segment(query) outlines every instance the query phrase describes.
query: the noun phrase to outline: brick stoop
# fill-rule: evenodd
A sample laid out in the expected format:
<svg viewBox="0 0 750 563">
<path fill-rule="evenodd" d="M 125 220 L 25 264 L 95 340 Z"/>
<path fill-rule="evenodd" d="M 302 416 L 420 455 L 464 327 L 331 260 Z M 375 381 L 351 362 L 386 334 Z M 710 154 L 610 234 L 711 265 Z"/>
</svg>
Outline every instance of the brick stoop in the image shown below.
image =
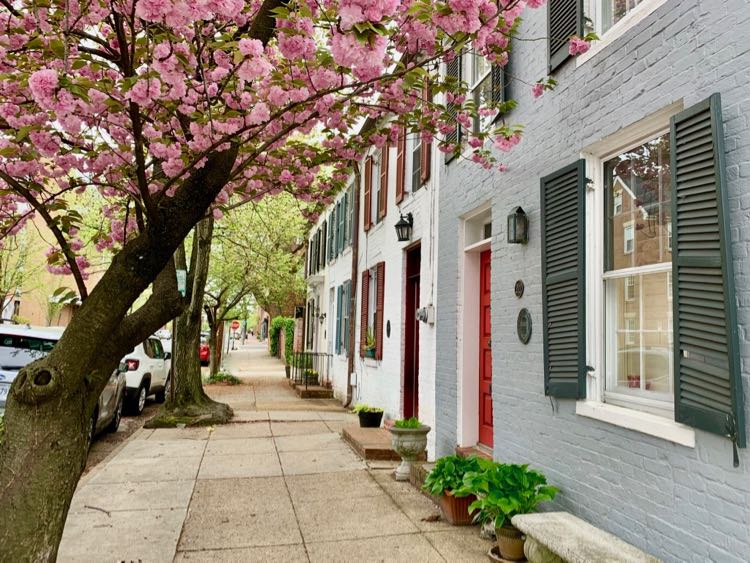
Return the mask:
<svg viewBox="0 0 750 563">
<path fill-rule="evenodd" d="M 468 447 L 464 447 L 456 446 L 455 450 L 456 454 L 462 457 L 467 457 L 471 455 L 475 455 L 478 457 L 486 459 L 491 461 L 493 459 L 491 451 L 488 450 L 481 446 Z"/>
<path fill-rule="evenodd" d="M 309 398 L 318 399 L 333 399 L 333 389 L 321 386 L 309 386 L 299 385 L 295 387 L 295 393 L 301 398 L 305 399 Z"/>
<path fill-rule="evenodd" d="M 388 430 L 384 428 L 363 428 L 357 425 L 345 426 L 342 430 L 342 436 L 363 460 L 392 461 L 400 461 L 401 459 L 398 453 L 393 450 L 391 444 L 391 436 Z M 426 452 L 422 459 L 426 460 Z"/>
</svg>

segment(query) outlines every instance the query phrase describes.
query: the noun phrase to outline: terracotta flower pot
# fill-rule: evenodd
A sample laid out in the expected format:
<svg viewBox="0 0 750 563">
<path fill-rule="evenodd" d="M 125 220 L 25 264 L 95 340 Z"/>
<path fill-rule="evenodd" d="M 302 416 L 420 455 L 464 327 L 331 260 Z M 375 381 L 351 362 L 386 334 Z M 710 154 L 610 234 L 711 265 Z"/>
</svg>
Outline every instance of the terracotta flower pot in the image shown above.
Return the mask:
<svg viewBox="0 0 750 563">
<path fill-rule="evenodd" d="M 450 524 L 460 526 L 472 524 L 474 514 L 469 512 L 469 505 L 476 500 L 476 495 L 469 495 L 465 497 L 456 497 L 450 490 L 445 490 L 443 495 L 439 497 L 440 508 L 443 516 Z"/>
<path fill-rule="evenodd" d="M 496 528 L 496 533 L 498 548 L 502 557 L 507 560 L 514 561 L 521 561 L 525 559 L 524 549 L 525 537 L 521 531 L 511 525 L 506 525 L 501 527 Z"/>
</svg>

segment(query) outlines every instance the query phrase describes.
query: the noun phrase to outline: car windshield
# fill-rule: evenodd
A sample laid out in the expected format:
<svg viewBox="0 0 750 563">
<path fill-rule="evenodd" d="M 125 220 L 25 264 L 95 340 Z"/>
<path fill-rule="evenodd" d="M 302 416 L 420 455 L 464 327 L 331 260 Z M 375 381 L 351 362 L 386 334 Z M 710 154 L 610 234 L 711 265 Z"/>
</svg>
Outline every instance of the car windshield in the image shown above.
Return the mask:
<svg viewBox="0 0 750 563">
<path fill-rule="evenodd" d="M 23 335 L 5 334 L 0 334 L 0 366 L 7 368 L 20 368 L 35 360 L 45 356 L 54 348 L 57 340 Z"/>
</svg>

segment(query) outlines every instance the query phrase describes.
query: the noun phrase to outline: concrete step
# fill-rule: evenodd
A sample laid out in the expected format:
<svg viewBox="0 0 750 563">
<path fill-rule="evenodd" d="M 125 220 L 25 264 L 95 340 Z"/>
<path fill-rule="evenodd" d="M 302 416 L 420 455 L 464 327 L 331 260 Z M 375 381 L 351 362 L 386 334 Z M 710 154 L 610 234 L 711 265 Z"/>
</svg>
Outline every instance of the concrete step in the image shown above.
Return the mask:
<svg viewBox="0 0 750 563">
<path fill-rule="evenodd" d="M 365 460 L 398 461 L 402 458 L 392 449 L 390 432 L 383 428 L 362 428 L 357 425 L 345 426 L 342 430 L 342 436 L 353 448 L 358 455 Z"/>
<path fill-rule="evenodd" d="M 309 399 L 307 398 L 318 399 L 333 399 L 333 389 L 321 386 L 309 386 L 299 385 L 295 387 L 295 392 L 300 398 Z"/>
</svg>

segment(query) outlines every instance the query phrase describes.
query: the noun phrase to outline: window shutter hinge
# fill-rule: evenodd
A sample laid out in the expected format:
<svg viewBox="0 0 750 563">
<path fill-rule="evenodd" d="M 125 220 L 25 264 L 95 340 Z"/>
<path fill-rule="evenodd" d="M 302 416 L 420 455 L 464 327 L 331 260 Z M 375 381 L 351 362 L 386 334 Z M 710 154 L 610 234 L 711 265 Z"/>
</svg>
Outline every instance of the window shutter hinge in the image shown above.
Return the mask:
<svg viewBox="0 0 750 563">
<path fill-rule="evenodd" d="M 734 417 L 727 415 L 727 420 L 726 429 L 727 433 L 726 436 L 732 441 L 733 455 L 733 467 L 738 469 L 739 465 L 738 438 L 738 434 L 736 424 Z"/>
</svg>

